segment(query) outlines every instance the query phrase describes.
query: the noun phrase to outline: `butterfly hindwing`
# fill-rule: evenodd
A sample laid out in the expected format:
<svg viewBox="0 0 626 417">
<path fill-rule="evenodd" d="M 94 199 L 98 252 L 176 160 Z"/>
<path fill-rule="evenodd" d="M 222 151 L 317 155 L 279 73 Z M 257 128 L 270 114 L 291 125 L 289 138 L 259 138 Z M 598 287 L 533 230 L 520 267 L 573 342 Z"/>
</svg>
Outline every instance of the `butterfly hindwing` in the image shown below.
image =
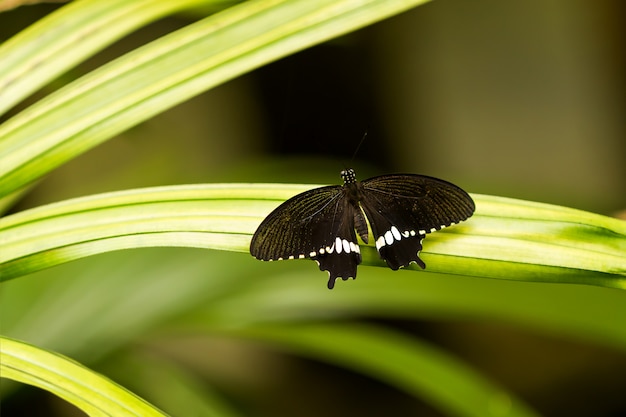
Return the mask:
<svg viewBox="0 0 626 417">
<path fill-rule="evenodd" d="M 474 204 L 470 196 L 460 188 L 448 182 L 434 178 L 420 175 L 399 174 L 375 177 L 362 181 L 360 189 L 361 205 L 370 223 L 378 252 L 387 263 L 394 270 L 414 262 L 424 269 L 425 265 L 419 257 L 424 235 L 459 222 L 471 216 L 474 210 Z"/>
<path fill-rule="evenodd" d="M 250 247 L 251 254 L 260 260 L 271 260 L 309 258 L 317 261 L 321 270 L 329 271 L 329 288 L 333 288 L 336 278 L 348 279 L 356 277 L 356 267 L 362 261 L 354 230 L 353 208 L 344 197 L 344 189 L 340 186 L 328 186 L 307 191 L 288 200 L 268 215 L 255 232 Z"/>
<path fill-rule="evenodd" d="M 338 214 L 330 227 L 326 228 L 319 228 L 315 233 L 319 239 L 317 240 L 329 242 L 322 246 L 312 258 L 317 261 L 321 270 L 328 271 L 329 275 L 328 288 L 333 289 L 336 278 L 341 278 L 344 280 L 351 278 L 356 278 L 357 269 L 357 265 L 361 263 L 361 258 L 360 249 L 357 242 L 354 224 L 354 208 L 349 204 L 348 200 L 344 198 L 338 204 L 344 207 L 336 209 Z"/>
<path fill-rule="evenodd" d="M 381 258 L 386 261 L 387 265 L 393 270 L 406 266 L 412 262 L 416 262 L 421 268 L 425 268 L 425 264 L 419 257 L 419 253 L 422 248 L 422 242 L 424 235 L 410 229 L 395 226 L 389 219 L 385 212 L 381 213 L 375 209 L 371 209 L 371 205 L 366 208 L 364 204 L 365 211 L 370 223 L 375 240 L 377 250 Z"/>
</svg>

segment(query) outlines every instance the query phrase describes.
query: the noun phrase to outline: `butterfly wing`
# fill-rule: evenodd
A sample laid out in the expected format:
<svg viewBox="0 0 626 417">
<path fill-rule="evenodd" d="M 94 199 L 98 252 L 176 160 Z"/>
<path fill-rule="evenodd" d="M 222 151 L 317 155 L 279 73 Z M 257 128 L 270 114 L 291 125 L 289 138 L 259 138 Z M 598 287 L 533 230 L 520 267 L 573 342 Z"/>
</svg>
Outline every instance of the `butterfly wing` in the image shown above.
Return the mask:
<svg viewBox="0 0 626 417">
<path fill-rule="evenodd" d="M 439 179 L 426 176 L 406 174 L 376 176 L 361 182 L 361 205 L 370 223 L 379 254 L 387 263 L 390 268 L 396 270 L 415 261 L 421 268 L 425 268 L 425 264 L 419 257 L 423 239 L 426 234 L 463 221 L 473 214 L 475 207 L 473 200 L 465 191 L 451 183 Z"/>
<path fill-rule="evenodd" d="M 354 229 L 354 208 L 345 197 L 343 187 L 339 186 L 328 186 L 310 190 L 295 196 L 283 203 L 265 218 L 253 236 L 250 247 L 251 254 L 258 259 L 265 260 L 297 259 L 310 258 L 317 261 L 321 270 L 329 271 L 328 287 L 333 288 L 335 280 L 340 277 L 345 280 L 356 277 L 356 267 L 362 261 Z"/>
</svg>

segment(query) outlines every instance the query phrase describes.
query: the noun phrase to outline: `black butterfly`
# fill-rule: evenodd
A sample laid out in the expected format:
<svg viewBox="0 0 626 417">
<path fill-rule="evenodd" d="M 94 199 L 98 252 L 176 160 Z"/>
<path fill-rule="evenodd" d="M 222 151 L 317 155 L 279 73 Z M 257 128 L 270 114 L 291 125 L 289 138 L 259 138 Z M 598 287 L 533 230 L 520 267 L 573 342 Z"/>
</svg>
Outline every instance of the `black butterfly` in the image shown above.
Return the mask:
<svg viewBox="0 0 626 417">
<path fill-rule="evenodd" d="M 257 229 L 251 241 L 250 253 L 259 260 L 273 260 L 309 258 L 317 261 L 321 270 L 329 271 L 328 289 L 332 289 L 337 278 L 356 278 L 357 266 L 362 260 L 356 236 L 356 232 L 366 244 L 368 240 L 367 217 L 380 256 L 393 271 L 415 262 L 423 269 L 426 264 L 419 258 L 423 237 L 427 234 L 467 219 L 473 214 L 475 207 L 473 200 L 464 190 L 448 182 L 431 177 L 411 174 L 401 174 L 377 176 L 363 181 L 357 181 L 354 170 L 349 169 L 341 172 L 344 186 L 327 186 L 310 190 L 297 195 L 286 201 L 267 216 Z"/>
</svg>

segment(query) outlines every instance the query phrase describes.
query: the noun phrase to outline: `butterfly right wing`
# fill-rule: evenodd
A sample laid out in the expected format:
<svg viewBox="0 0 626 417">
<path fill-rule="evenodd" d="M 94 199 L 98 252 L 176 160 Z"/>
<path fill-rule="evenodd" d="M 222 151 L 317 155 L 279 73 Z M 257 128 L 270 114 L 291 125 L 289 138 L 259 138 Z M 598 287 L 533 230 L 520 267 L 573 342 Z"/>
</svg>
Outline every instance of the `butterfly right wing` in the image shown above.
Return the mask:
<svg viewBox="0 0 626 417">
<path fill-rule="evenodd" d="M 255 258 L 268 261 L 273 260 L 309 258 L 318 261 L 321 270 L 329 271 L 328 287 L 333 288 L 335 280 L 340 277 L 345 280 L 356 277 L 356 267 L 362 261 L 354 229 L 354 209 L 344 196 L 343 186 L 328 186 L 310 190 L 295 196 L 283 203 L 266 217 L 255 232 L 250 245 L 250 252 Z"/>
<path fill-rule="evenodd" d="M 422 241 L 425 235 L 460 222 L 471 216 L 475 209 L 474 201 L 466 192 L 457 186 L 446 181 L 431 177 L 412 174 L 391 174 L 372 178 L 362 181 L 362 205 L 371 226 L 379 254 L 387 263 L 390 268 L 395 270 L 415 262 L 424 269 L 425 265 L 418 254 L 422 248 Z"/>
</svg>

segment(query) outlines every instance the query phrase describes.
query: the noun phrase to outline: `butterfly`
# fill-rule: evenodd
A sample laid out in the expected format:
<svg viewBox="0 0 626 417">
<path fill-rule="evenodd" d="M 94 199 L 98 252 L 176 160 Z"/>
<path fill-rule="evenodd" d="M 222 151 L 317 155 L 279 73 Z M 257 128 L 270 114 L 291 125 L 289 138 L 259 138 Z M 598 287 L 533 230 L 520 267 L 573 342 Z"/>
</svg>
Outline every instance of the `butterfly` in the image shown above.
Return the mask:
<svg viewBox="0 0 626 417">
<path fill-rule="evenodd" d="M 419 257 L 425 235 L 455 224 L 470 217 L 476 208 L 471 197 L 458 186 L 437 178 L 413 174 L 396 174 L 377 176 L 361 181 L 357 181 L 354 169 L 348 169 L 340 172 L 345 185 L 327 186 L 313 189 L 297 195 L 284 202 L 267 216 L 258 227 L 251 240 L 250 251 L 255 258 L 266 261 L 309 258 L 318 262 L 320 270 L 329 272 L 328 288 L 333 289 L 337 277 L 345 280 L 356 277 L 357 267 L 361 262 L 361 254 L 356 235 L 365 243 L 369 242 L 368 221 L 372 232 L 376 248 L 380 256 L 393 271 L 415 262 L 423 269 L 426 265 Z"/>
</svg>

